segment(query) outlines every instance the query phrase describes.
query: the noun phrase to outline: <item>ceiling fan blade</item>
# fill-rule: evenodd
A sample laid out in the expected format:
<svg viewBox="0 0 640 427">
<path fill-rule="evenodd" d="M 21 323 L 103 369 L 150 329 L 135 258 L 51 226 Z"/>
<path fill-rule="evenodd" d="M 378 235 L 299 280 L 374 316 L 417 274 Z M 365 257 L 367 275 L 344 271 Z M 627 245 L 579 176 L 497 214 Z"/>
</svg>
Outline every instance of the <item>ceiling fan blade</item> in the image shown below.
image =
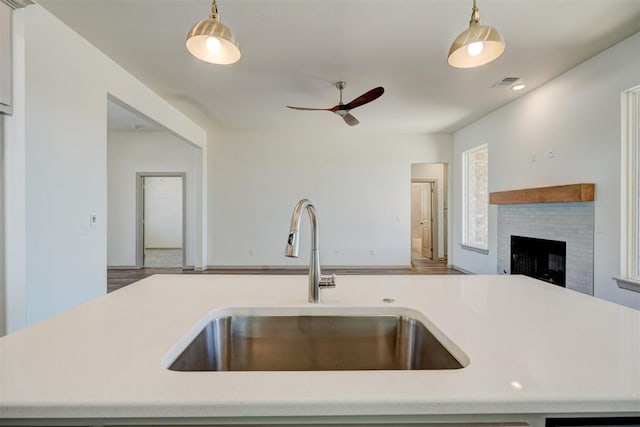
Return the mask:
<svg viewBox="0 0 640 427">
<path fill-rule="evenodd" d="M 342 107 L 340 108 L 343 109 L 350 110 L 368 103 L 380 97 L 384 92 L 384 87 L 377 87 L 356 98 Z"/>
<path fill-rule="evenodd" d="M 311 108 L 303 107 L 285 106 L 288 108 L 296 110 L 311 111 L 329 111 L 332 109 L 322 108 Z"/>
<path fill-rule="evenodd" d="M 359 121 L 354 116 L 349 113 L 348 113 L 343 116 L 344 121 L 350 126 L 355 126 L 359 124 Z"/>
</svg>

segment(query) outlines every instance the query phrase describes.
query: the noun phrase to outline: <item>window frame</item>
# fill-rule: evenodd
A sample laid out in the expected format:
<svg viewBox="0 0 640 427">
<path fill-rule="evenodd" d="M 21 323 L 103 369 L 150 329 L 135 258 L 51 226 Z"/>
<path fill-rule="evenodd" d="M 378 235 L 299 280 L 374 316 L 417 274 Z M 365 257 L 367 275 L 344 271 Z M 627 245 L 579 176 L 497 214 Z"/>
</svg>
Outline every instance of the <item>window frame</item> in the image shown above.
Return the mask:
<svg viewBox="0 0 640 427">
<path fill-rule="evenodd" d="M 622 93 L 621 116 L 622 120 L 621 197 L 621 231 L 620 235 L 621 247 L 621 274 L 616 279 L 620 288 L 640 292 L 640 85 Z"/>
<path fill-rule="evenodd" d="M 489 145 L 485 143 L 462 152 L 462 223 L 461 248 L 483 254 L 489 254 L 489 234 L 488 230 L 489 226 L 488 181 L 489 166 L 488 168 Z M 469 223 L 469 170 L 470 164 L 469 160 L 472 155 L 485 149 L 487 153 L 487 198 L 486 225 L 487 230 L 484 241 L 484 245 L 478 245 L 474 242 L 470 242 L 468 238 Z"/>
</svg>

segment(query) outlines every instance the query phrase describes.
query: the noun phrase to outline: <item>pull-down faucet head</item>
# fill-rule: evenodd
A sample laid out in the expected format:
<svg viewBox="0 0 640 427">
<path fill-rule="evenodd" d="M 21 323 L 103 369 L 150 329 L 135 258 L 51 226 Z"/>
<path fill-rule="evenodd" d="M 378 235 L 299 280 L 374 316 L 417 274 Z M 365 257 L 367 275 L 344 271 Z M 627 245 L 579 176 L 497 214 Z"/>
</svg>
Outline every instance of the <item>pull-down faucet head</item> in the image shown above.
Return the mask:
<svg viewBox="0 0 640 427">
<path fill-rule="evenodd" d="M 290 231 L 288 238 L 287 244 L 285 250 L 285 257 L 296 258 L 299 256 L 299 247 L 298 243 L 299 239 L 299 230 Z"/>
</svg>

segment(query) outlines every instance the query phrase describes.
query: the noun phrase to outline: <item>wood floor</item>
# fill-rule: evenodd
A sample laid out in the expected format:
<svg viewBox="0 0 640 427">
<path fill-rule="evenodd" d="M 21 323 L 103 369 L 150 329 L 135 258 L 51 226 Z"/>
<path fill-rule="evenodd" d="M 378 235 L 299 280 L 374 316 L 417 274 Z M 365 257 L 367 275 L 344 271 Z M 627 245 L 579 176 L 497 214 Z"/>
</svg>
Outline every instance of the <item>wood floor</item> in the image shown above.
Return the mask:
<svg viewBox="0 0 640 427">
<path fill-rule="evenodd" d="M 425 257 L 420 253 L 412 250 L 411 255 L 411 261 L 412 267 L 421 268 L 446 267 L 447 260 L 436 260 L 429 258 Z"/>
<path fill-rule="evenodd" d="M 107 269 L 108 292 L 112 292 L 137 281 L 155 274 L 236 274 L 277 275 L 308 275 L 308 268 L 304 268 L 279 268 L 257 269 L 236 268 L 232 269 L 227 268 L 219 269 L 213 268 L 203 272 L 198 272 L 191 270 L 183 270 L 179 268 L 155 268 L 133 269 Z M 465 274 L 447 266 L 445 261 L 422 260 L 418 262 L 419 265 L 409 268 L 323 268 L 323 274 L 350 275 L 418 275 L 461 274 Z"/>
</svg>

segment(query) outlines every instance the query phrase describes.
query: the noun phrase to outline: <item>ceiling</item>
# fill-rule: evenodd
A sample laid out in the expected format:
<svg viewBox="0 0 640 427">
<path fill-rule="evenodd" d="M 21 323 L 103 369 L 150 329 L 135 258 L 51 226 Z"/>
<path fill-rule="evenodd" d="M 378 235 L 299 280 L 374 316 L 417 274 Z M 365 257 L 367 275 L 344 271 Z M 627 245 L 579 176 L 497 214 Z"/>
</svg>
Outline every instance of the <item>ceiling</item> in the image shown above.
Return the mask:
<svg viewBox="0 0 640 427">
<path fill-rule="evenodd" d="M 110 100 L 107 103 L 107 129 L 113 131 L 162 131 L 165 129 L 151 120 L 143 116 L 139 113 L 126 107 L 114 101 Z"/>
<path fill-rule="evenodd" d="M 218 0 L 221 21 L 233 29 L 240 42 L 243 56 L 239 63 L 228 66 L 208 64 L 191 57 L 185 49 L 185 35 L 192 25 L 209 15 L 210 0 L 37 0 L 42 5 L 172 104 L 205 128 L 247 131 L 327 131 L 346 128 L 352 131 L 450 133 L 500 107 L 634 33 L 640 30 L 640 0 L 479 0 L 481 23 L 494 26 L 502 33 L 507 45 L 505 54 L 494 62 L 475 69 L 454 69 L 447 65 L 446 56 L 452 40 L 468 26 L 472 0 Z M 331 107 L 337 103 L 338 92 L 333 83 L 346 80 L 345 102 L 376 86 L 385 86 L 386 92 L 379 100 L 352 111 L 362 124 L 349 129 L 338 116 L 326 112 L 305 112 L 286 109 L 285 105 Z M 519 93 L 505 88 L 491 88 L 492 84 L 506 76 L 519 76 L 528 87 Z"/>
</svg>

